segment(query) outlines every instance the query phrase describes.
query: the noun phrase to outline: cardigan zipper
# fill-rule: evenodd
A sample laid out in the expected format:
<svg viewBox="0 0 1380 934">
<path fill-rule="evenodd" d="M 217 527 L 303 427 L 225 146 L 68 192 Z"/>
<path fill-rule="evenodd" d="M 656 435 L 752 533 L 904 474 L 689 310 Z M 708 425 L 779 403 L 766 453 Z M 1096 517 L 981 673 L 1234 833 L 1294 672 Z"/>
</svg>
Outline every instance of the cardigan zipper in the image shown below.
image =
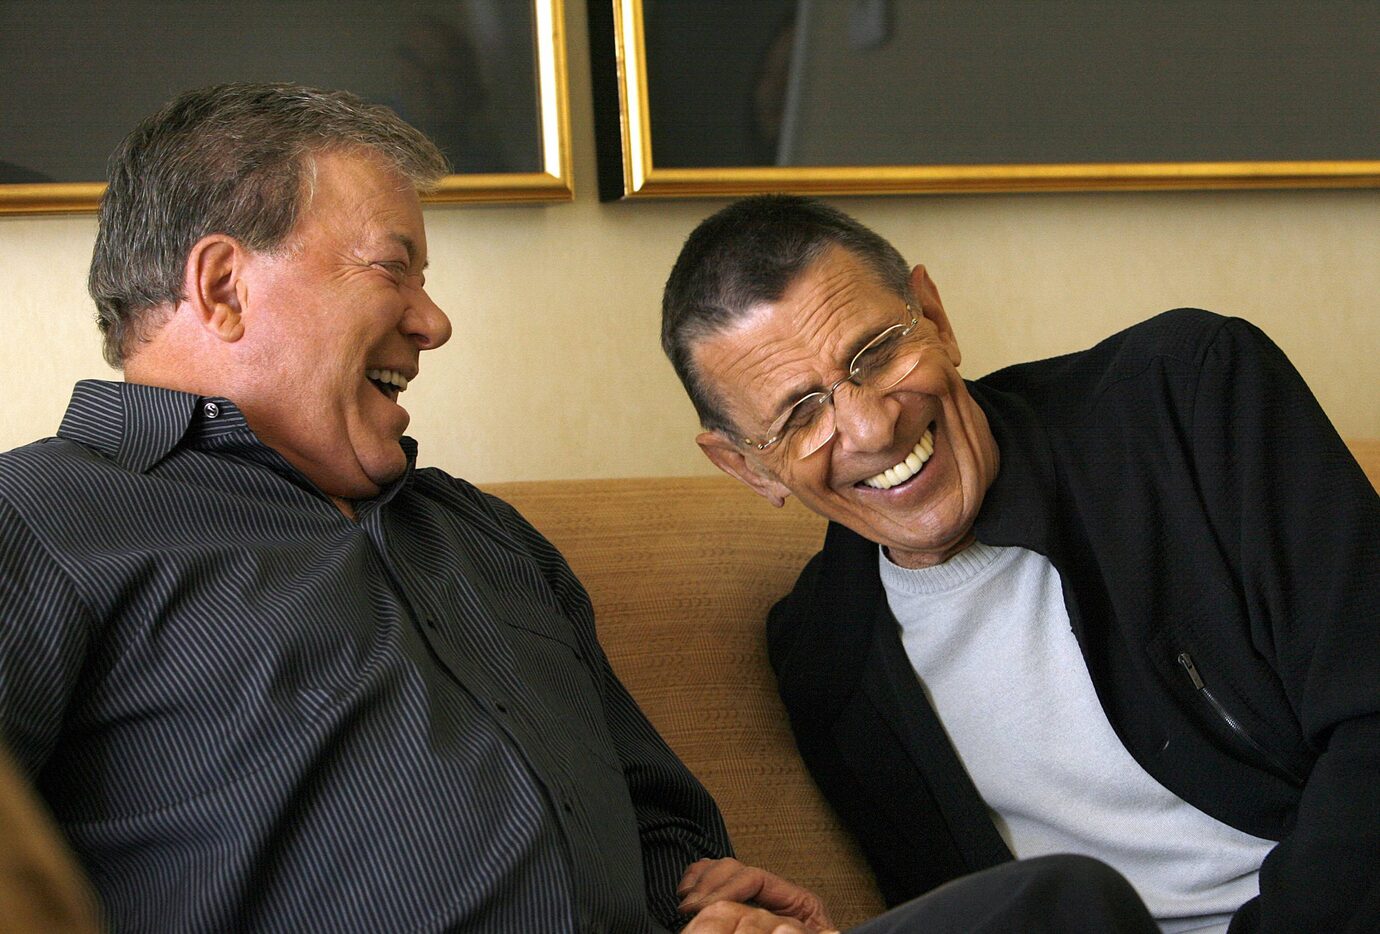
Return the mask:
<svg viewBox="0 0 1380 934">
<path fill-rule="evenodd" d="M 1238 720 L 1231 714 L 1206 685 L 1188 652 L 1180 652 L 1176 660 L 1187 672 L 1195 689 L 1208 703 L 1233 732 L 1248 746 L 1261 756 L 1281 774 L 1298 787 L 1304 786 L 1304 780 L 1252 737 Z"/>
</svg>

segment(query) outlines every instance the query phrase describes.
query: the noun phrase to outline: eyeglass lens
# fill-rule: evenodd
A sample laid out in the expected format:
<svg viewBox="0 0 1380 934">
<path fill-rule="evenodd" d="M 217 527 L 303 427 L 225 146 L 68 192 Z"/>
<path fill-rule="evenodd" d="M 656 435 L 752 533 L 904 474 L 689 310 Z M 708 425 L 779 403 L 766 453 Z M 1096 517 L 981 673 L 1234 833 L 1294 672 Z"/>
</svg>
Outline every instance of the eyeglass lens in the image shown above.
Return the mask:
<svg viewBox="0 0 1380 934">
<path fill-rule="evenodd" d="M 817 394 L 802 401 L 790 414 L 782 430 L 789 434 L 784 440 L 795 458 L 802 459 L 810 456 L 824 446 L 833 436 L 836 430 L 835 407 L 835 395 L 842 383 L 829 392 Z M 915 347 L 907 346 L 884 346 L 862 355 L 855 361 L 856 373 L 849 381 L 874 393 L 883 393 L 893 388 L 908 376 L 918 365 L 921 353 Z"/>
</svg>

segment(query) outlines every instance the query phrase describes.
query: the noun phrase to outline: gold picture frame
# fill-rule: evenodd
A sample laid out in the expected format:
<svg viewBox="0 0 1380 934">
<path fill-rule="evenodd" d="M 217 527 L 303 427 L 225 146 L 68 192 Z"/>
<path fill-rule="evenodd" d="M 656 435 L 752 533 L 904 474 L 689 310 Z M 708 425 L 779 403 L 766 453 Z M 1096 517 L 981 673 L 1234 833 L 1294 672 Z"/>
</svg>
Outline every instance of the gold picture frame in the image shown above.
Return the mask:
<svg viewBox="0 0 1380 934">
<path fill-rule="evenodd" d="M 818 195 L 843 195 L 1185 189 L 1348 188 L 1380 186 L 1380 159 L 1264 159 L 1257 161 L 1150 161 L 886 165 L 726 165 L 686 168 L 659 164 L 649 94 L 646 22 L 643 0 L 590 0 L 589 14 L 599 155 L 600 193 L 602 200 L 686 197 L 732 197 L 775 190 Z M 798 0 L 800 8 L 812 0 Z"/>
<path fill-rule="evenodd" d="M 539 146 L 535 171 L 473 171 L 447 175 L 436 189 L 423 198 L 426 203 L 564 202 L 573 200 L 564 0 L 531 0 L 532 46 L 537 97 L 535 126 L 523 130 L 534 134 Z M 104 182 L 94 181 L 0 183 L 0 215 L 95 212 L 105 187 Z M 324 35 L 313 48 L 328 46 L 331 38 Z M 323 29 L 335 28 L 329 17 L 320 19 Z"/>
</svg>

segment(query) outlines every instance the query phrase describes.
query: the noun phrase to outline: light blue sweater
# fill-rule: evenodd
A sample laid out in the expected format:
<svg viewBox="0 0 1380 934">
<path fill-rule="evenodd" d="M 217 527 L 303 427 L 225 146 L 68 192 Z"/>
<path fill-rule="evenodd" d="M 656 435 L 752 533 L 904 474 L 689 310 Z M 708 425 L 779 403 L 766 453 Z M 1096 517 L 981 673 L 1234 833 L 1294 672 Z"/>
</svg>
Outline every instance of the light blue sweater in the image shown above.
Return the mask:
<svg viewBox="0 0 1380 934">
<path fill-rule="evenodd" d="M 938 567 L 903 570 L 881 555 L 881 575 L 891 610 L 901 625 L 903 644 L 953 744 L 1012 852 L 1020 858 L 1066 851 L 1094 856 L 1113 866 L 1132 882 L 1165 932 L 1224 932 L 1235 909 L 1258 893 L 1258 869 L 1274 842 L 1247 835 L 1205 814 L 1168 791 L 1140 767 L 1117 738 L 1099 702 L 1067 616 L 1058 572 L 1043 556 L 1022 548 L 995 548 L 977 543 Z"/>
</svg>

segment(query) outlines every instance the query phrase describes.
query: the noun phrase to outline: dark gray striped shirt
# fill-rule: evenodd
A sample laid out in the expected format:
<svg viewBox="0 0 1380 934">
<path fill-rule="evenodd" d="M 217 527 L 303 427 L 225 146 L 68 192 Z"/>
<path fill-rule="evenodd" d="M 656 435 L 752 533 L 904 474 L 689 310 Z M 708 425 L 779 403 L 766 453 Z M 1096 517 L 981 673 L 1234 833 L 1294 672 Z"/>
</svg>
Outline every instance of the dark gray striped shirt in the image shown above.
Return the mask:
<svg viewBox="0 0 1380 934">
<path fill-rule="evenodd" d="M 112 927 L 122 930 L 539 931 L 640 931 L 678 924 L 674 887 L 689 861 L 730 852 L 713 801 L 652 729 L 612 672 L 597 642 L 588 597 L 558 553 L 509 506 L 436 469 L 414 469 L 416 446 L 407 438 L 408 474 L 349 519 L 280 456 L 257 440 L 232 402 L 123 383 L 79 382 L 58 436 L 0 455 L 0 729 L 48 803 L 101 894 Z"/>
</svg>

